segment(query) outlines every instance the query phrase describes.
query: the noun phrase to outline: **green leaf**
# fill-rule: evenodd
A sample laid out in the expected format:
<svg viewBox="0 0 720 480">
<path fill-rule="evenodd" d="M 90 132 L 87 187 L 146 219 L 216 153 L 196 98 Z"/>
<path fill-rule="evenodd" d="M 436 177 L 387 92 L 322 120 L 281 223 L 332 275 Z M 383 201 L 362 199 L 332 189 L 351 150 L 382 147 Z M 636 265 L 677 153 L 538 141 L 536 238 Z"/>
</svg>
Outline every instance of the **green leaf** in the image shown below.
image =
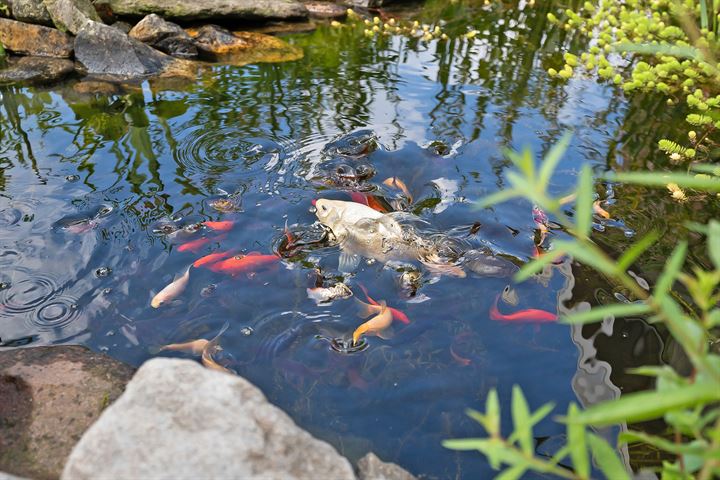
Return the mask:
<svg viewBox="0 0 720 480">
<path fill-rule="evenodd" d="M 621 432 L 618 437 L 618 441 L 629 444 L 636 443 L 641 443 L 653 446 L 664 451 L 675 454 L 701 454 L 707 449 L 707 445 L 684 443 L 677 443 L 664 438 L 648 434 L 644 432 L 629 430 L 630 431 Z"/>
<path fill-rule="evenodd" d="M 598 247 L 594 247 L 588 244 L 582 244 L 575 242 L 561 241 L 559 240 L 554 243 L 555 250 L 572 255 L 578 261 L 592 267 L 600 272 L 610 276 L 615 276 L 616 272 L 616 267 Z"/>
<path fill-rule="evenodd" d="M 618 456 L 615 450 L 602 438 L 589 432 L 588 435 L 588 442 L 594 458 L 598 466 L 607 479 L 620 480 L 630 480 L 630 477 L 623 463 Z"/>
<path fill-rule="evenodd" d="M 499 436 L 500 432 L 500 407 L 497 392 L 495 389 L 491 389 L 486 400 L 486 415 L 488 422 L 487 429 L 489 434 L 493 436 Z"/>
<path fill-rule="evenodd" d="M 512 415 L 515 432 L 518 438 L 518 442 L 522 451 L 527 455 L 531 457 L 533 450 L 532 426 L 530 420 L 530 413 L 527 402 L 520 387 L 514 384 L 512 394 Z"/>
<path fill-rule="evenodd" d="M 686 46 L 666 44 L 646 44 L 622 43 L 613 48 L 616 51 L 625 51 L 651 55 L 660 54 L 683 58 L 698 59 L 702 59 L 700 52 L 697 48 Z"/>
<path fill-rule="evenodd" d="M 530 418 L 530 422 L 531 426 L 534 426 L 547 416 L 555 407 L 554 403 L 550 402 L 542 406 L 532 414 Z"/>
<path fill-rule="evenodd" d="M 700 0 L 700 16 L 701 28 L 703 29 L 707 29 L 708 27 L 708 6 L 706 0 Z"/>
<path fill-rule="evenodd" d="M 716 268 L 716 269 L 720 269 L 720 223 L 716 220 L 710 220 L 708 227 L 708 252 L 711 259 Z"/>
<path fill-rule="evenodd" d="M 577 198 L 575 212 L 575 223 L 578 237 L 584 238 L 589 235 L 592 224 L 592 210 L 593 194 L 592 196 L 593 183 L 592 170 L 589 165 L 585 164 L 582 168 L 578 179 Z"/>
<path fill-rule="evenodd" d="M 681 172 L 669 172 L 665 173 L 647 172 L 611 172 L 605 175 L 605 179 L 616 182 L 652 186 L 660 186 L 664 187 L 669 183 L 675 183 L 681 187 L 690 188 L 710 192 L 720 192 L 720 178 L 696 176 Z"/>
<path fill-rule="evenodd" d="M 521 282 L 529 278 L 543 269 L 546 265 L 550 264 L 565 254 L 565 252 L 554 249 L 534 259 L 528 263 L 522 266 L 518 272 L 516 272 L 513 278 L 517 282 Z"/>
<path fill-rule="evenodd" d="M 484 438 L 468 438 L 466 439 L 451 439 L 442 441 L 442 446 L 449 449 L 454 450 L 466 451 L 471 450 L 480 450 L 479 445 L 489 441 L 488 439 Z"/>
<path fill-rule="evenodd" d="M 703 369 L 704 361 L 699 351 L 705 351 L 707 347 L 706 336 L 705 330 L 695 321 L 686 315 L 672 298 L 667 296 L 659 301 L 663 314 L 664 322 L 673 337 L 683 348 L 691 361 L 696 368 Z"/>
<path fill-rule="evenodd" d="M 532 151 L 528 148 L 524 148 L 522 152 L 518 153 L 511 150 L 506 150 L 506 155 L 520 171 L 528 181 L 532 182 L 535 178 L 535 166 Z"/>
<path fill-rule="evenodd" d="M 652 230 L 623 253 L 623 255 L 618 259 L 617 264 L 618 269 L 624 272 L 634 263 L 634 261 L 659 239 L 660 235 L 657 230 Z"/>
<path fill-rule="evenodd" d="M 652 295 L 659 300 L 666 296 L 672 285 L 676 279 L 684 262 L 687 251 L 687 241 L 680 241 L 675 248 L 669 260 L 666 262 L 665 267 L 656 284 Z"/>
<path fill-rule="evenodd" d="M 546 190 L 550 180 L 558 164 L 565 153 L 568 147 L 572 137 L 572 132 L 566 132 L 555 145 L 554 144 L 545 156 L 539 171 L 538 180 L 538 184 L 542 191 Z"/>
<path fill-rule="evenodd" d="M 711 382 L 706 382 L 701 384 L 697 383 L 671 392 L 661 392 L 651 391 L 632 393 L 623 396 L 618 399 L 594 405 L 572 417 L 568 417 L 565 421 L 599 426 L 610 425 L 623 422 L 631 423 L 654 419 L 662 416 L 668 411 L 675 409 L 692 407 L 720 400 L 720 389 L 718 385 Z"/>
<path fill-rule="evenodd" d="M 650 306 L 644 303 L 631 303 L 627 304 L 615 304 L 598 307 L 588 310 L 574 313 L 562 316 L 560 320 L 562 323 L 575 324 L 585 324 L 600 321 L 609 316 L 618 317 L 625 317 L 641 315 L 651 312 Z"/>
<path fill-rule="evenodd" d="M 523 474 L 527 471 L 527 467 L 521 464 L 507 469 L 500 474 L 501 475 L 496 476 L 494 480 L 516 480 L 522 478 Z"/>
<path fill-rule="evenodd" d="M 487 417 L 480 412 L 472 409 L 466 409 L 466 415 L 473 419 L 479 423 L 484 427 L 486 431 L 490 431 L 489 430 Z"/>
<path fill-rule="evenodd" d="M 569 448 L 574 469 L 578 476 L 584 479 L 589 478 L 590 470 L 590 464 L 587 450 L 585 426 L 581 422 L 569 421 L 567 425 L 567 435 L 568 439 L 567 444 Z M 569 405 L 568 415 L 568 419 L 572 420 L 576 419 L 579 413 L 576 405 L 573 403 Z"/>
<path fill-rule="evenodd" d="M 501 203 L 522 196 L 520 192 L 514 189 L 504 189 L 482 198 L 476 202 L 475 207 L 477 209 L 487 208 L 487 207 Z"/>
<path fill-rule="evenodd" d="M 695 164 L 690 166 L 690 170 L 705 173 L 717 176 L 720 176 L 720 166 L 715 164 Z"/>
<path fill-rule="evenodd" d="M 666 365 L 662 366 L 643 366 L 635 368 L 627 369 L 626 373 L 635 375 L 639 375 L 660 378 L 665 378 L 674 382 L 676 382 L 682 378 L 676 373 L 674 369 Z"/>
</svg>

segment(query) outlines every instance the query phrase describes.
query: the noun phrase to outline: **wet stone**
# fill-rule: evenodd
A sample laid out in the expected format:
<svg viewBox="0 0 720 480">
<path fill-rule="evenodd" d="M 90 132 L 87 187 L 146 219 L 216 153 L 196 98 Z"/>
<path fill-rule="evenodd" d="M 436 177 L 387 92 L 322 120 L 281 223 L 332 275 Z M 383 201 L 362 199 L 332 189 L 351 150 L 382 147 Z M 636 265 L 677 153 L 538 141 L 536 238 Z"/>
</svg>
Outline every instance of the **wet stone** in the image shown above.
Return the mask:
<svg viewBox="0 0 720 480">
<path fill-rule="evenodd" d="M 50 26 L 54 24 L 44 4 L 43 0 L 11 0 L 13 18 L 14 17 L 16 20 L 29 23 Z"/>
<path fill-rule="evenodd" d="M 358 480 L 415 480 L 415 477 L 404 469 L 396 464 L 388 462 L 384 462 L 377 457 L 374 453 L 370 452 L 357 462 L 358 474 Z"/>
<path fill-rule="evenodd" d="M 74 65 L 72 61 L 65 59 L 42 57 L 9 58 L 7 68 L 0 70 L 0 84 L 26 83 L 43 84 L 55 82 L 69 75 L 74 72 Z"/>
<path fill-rule="evenodd" d="M 351 464 L 328 444 L 315 438 L 297 426 L 288 415 L 268 402 L 259 389 L 241 377 L 207 369 L 193 361 L 163 358 L 157 358 L 144 363 L 122 395 L 85 434 L 72 452 L 61 478 L 65 480 L 78 480 L 102 478 L 114 479 L 237 478 L 245 480 L 279 478 L 351 480 L 355 478 Z"/>
<path fill-rule="evenodd" d="M 22 55 L 68 58 L 73 54 L 73 39 L 66 34 L 56 29 L 0 18 L 0 42 L 8 51 Z"/>
<path fill-rule="evenodd" d="M 337 4 L 331 2 L 317 1 L 302 2 L 307 9 L 311 17 L 318 18 L 341 19 L 345 18 L 347 15 L 347 9 Z"/>
<path fill-rule="evenodd" d="M 13 474 L 37 479 L 58 478 L 69 454 L 82 434 L 111 402 L 120 395 L 125 385 L 131 378 L 134 369 L 105 355 L 95 353 L 84 347 L 76 346 L 58 346 L 7 350 L 0 352 L 0 456 L 0 470 Z"/>
<path fill-rule="evenodd" d="M 192 39 L 179 25 L 167 21 L 155 14 L 151 14 L 144 18 L 130 30 L 129 36 L 149 45 L 163 52 L 176 57 L 183 58 L 193 58 L 197 57 L 198 52 L 197 48 Z"/>
<path fill-rule="evenodd" d="M 285 19 L 307 17 L 307 11 L 302 4 L 294 0 L 165 0 L 161 2 L 156 0 L 110 0 L 111 7 L 115 14 L 122 16 L 141 16 L 154 13 L 171 20 L 189 21 L 218 19 L 223 21 L 232 20 Z"/>
<path fill-rule="evenodd" d="M 215 25 L 207 25 L 191 33 L 200 52 L 204 57 L 238 65 L 261 62 L 276 62 L 297 60 L 303 56 L 302 49 L 291 45 L 276 37 L 254 32 L 233 32 Z"/>
</svg>

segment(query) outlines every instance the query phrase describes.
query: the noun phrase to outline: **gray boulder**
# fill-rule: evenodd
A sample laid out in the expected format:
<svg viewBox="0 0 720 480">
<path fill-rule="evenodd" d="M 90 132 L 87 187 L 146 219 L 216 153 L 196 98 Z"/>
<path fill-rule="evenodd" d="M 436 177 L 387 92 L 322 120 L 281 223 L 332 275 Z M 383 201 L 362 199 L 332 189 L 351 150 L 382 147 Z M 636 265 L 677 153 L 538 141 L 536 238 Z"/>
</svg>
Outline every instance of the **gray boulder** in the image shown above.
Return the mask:
<svg viewBox="0 0 720 480">
<path fill-rule="evenodd" d="M 132 375 L 133 369 L 105 355 L 95 353 L 84 347 L 76 346 L 57 346 L 7 350 L 0 353 L 0 471 L 37 479 L 58 478 L 69 454 L 83 433 L 98 417 L 103 409 L 119 395 Z M 57 62 L 72 65 L 69 60 L 49 59 L 40 59 L 45 65 Z M 19 61 L 26 62 L 34 59 L 25 56 Z"/>
<path fill-rule="evenodd" d="M 234 478 L 246 480 L 289 479 L 318 479 L 349 480 L 355 478 L 351 465 L 328 444 L 315 438 L 300 428 L 283 412 L 268 402 L 260 390 L 241 377 L 206 369 L 194 361 L 158 358 L 149 361 L 141 367 L 118 401 L 109 407 L 95 424 L 87 431 L 71 454 L 61 478 L 65 480 L 150 478 L 154 480 L 169 479 L 209 479 Z"/>
<path fill-rule="evenodd" d="M 358 480 L 417 480 L 414 476 L 396 464 L 382 461 L 371 451 L 357 462 L 358 472 Z"/>
<path fill-rule="evenodd" d="M 174 23 L 166 21 L 156 14 L 150 14 L 144 18 L 129 31 L 129 36 L 149 45 L 163 52 L 176 57 L 183 58 L 194 58 L 198 56 L 198 51 L 192 38 L 178 25 Z"/>
<path fill-rule="evenodd" d="M 54 24 L 59 30 L 72 33 L 77 34 L 84 25 L 89 21 L 102 22 L 95 9 L 89 0 L 43 0 L 46 8 Z"/>
<path fill-rule="evenodd" d="M 118 29 L 96 22 L 90 21 L 79 31 L 75 41 L 75 55 L 76 59 L 88 74 L 127 77 L 133 77 L 181 74 L 182 70 L 190 76 L 190 63 L 175 59 L 148 46 L 130 37 Z"/>
<path fill-rule="evenodd" d="M 73 41 L 68 35 L 58 30 L 38 25 L 29 24 L 8 19 L 0 18 L 0 41 L 8 51 L 22 55 L 68 58 L 73 54 Z"/>
<path fill-rule="evenodd" d="M 111 8 L 116 15 L 127 16 L 142 16 L 153 13 L 157 14 L 167 19 L 183 21 L 204 20 L 245 20 L 305 18 L 309 14 L 302 4 L 294 0 L 110 0 Z"/>
<path fill-rule="evenodd" d="M 67 59 L 43 57 L 17 57 L 8 59 L 6 68 L 0 70 L 0 85 L 5 84 L 13 84 L 17 83 L 26 84 L 45 84 L 57 81 L 69 75 L 74 72 L 74 66 L 73 62 Z M 2 463 L 0 460 L 0 468 L 2 468 Z"/>
<path fill-rule="evenodd" d="M 0 480 L 27 480 L 27 479 L 9 474 L 4 472 L 0 472 Z"/>
<path fill-rule="evenodd" d="M 13 16 L 16 20 L 28 23 L 39 24 L 48 26 L 52 26 L 53 24 L 52 20 L 42 0 L 11 0 L 10 2 Z"/>
</svg>

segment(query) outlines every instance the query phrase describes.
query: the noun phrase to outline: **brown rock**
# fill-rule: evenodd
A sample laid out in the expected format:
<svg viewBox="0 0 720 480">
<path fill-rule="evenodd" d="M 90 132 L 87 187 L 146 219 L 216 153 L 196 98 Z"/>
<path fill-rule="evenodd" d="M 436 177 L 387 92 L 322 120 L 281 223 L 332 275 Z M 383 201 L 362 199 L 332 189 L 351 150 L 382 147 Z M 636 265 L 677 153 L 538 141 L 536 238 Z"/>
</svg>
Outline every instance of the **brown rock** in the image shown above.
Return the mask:
<svg viewBox="0 0 720 480">
<path fill-rule="evenodd" d="M 44 57 L 14 57 L 7 60 L 7 68 L 0 70 L 0 84 L 27 83 L 33 83 L 38 84 L 51 83 L 67 76 L 74 72 L 74 66 L 73 62 L 67 59 Z"/>
<path fill-rule="evenodd" d="M 23 55 L 68 58 L 73 54 L 73 40 L 66 34 L 58 30 L 42 26 L 24 23 L 8 19 L 0 18 L 0 42 L 11 52 Z"/>
<path fill-rule="evenodd" d="M 358 480 L 417 480 L 414 476 L 396 464 L 382 461 L 371 451 L 357 462 L 358 472 Z"/>
<path fill-rule="evenodd" d="M 59 346 L 18 349 L 0 352 L 0 450 L 0 469 L 9 473 L 39 479 L 50 479 L 59 477 L 68 456 L 82 434 L 98 417 L 104 408 L 119 396 L 132 375 L 134 369 L 104 355 L 93 353 L 88 348 L 77 346 Z"/>
<path fill-rule="evenodd" d="M 206 25 L 198 30 L 189 32 L 194 36 L 195 43 L 202 55 L 208 58 L 238 65 L 263 62 L 277 62 L 297 60 L 303 57 L 302 49 L 291 45 L 276 37 L 254 32 L 231 32 L 223 28 L 213 25 Z"/>
<path fill-rule="evenodd" d="M 334 3 L 321 1 L 308 1 L 303 3 L 312 18 L 320 18 L 341 19 L 347 17 L 347 9 Z"/>
<path fill-rule="evenodd" d="M 174 23 L 166 21 L 156 14 L 150 14 L 145 17 L 129 31 L 129 36 L 149 45 L 163 52 L 176 57 L 183 58 L 195 58 L 198 54 L 197 48 L 194 43 L 192 38 L 178 25 Z"/>
</svg>

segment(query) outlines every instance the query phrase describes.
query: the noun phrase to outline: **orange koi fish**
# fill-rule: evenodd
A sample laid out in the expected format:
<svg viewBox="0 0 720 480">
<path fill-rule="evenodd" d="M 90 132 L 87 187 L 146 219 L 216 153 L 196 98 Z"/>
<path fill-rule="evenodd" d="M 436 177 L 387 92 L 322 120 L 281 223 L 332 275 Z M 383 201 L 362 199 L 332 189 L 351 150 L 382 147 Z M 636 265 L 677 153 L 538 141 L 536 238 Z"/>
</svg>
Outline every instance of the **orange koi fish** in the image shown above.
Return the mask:
<svg viewBox="0 0 720 480">
<path fill-rule="evenodd" d="M 287 221 L 287 219 L 285 223 L 284 234 L 287 240 L 287 247 L 289 248 L 294 245 L 294 243 L 296 240 L 295 236 L 291 232 L 288 227 Z"/>
<path fill-rule="evenodd" d="M 230 221 L 204 221 L 203 225 L 215 231 L 220 231 L 225 232 L 231 230 L 236 222 Z"/>
<path fill-rule="evenodd" d="M 247 273 L 270 267 L 280 261 L 280 257 L 273 255 L 264 255 L 256 252 L 252 252 L 246 255 L 238 255 L 233 257 L 210 265 L 208 268 L 215 272 L 236 275 L 240 273 Z"/>
<path fill-rule="evenodd" d="M 161 351 L 177 351 L 197 355 L 201 355 L 211 341 L 204 339 L 198 339 L 196 340 L 183 343 L 173 344 L 166 345 L 160 348 Z"/>
<path fill-rule="evenodd" d="M 368 304 L 356 299 L 361 308 L 358 314 L 361 318 L 366 318 L 371 315 L 376 314 L 376 315 L 355 329 L 352 336 L 354 346 L 358 341 L 362 335 L 374 335 L 384 339 L 389 337 L 383 333 L 392 323 L 393 319 L 391 311 L 387 307 L 384 301 L 381 301 L 379 305 Z"/>
<path fill-rule="evenodd" d="M 215 263 L 232 255 L 234 251 L 230 250 L 231 251 L 213 253 L 202 257 L 197 260 L 193 263 L 193 267 L 200 267 L 204 265 Z"/>
<path fill-rule="evenodd" d="M 391 311 L 393 319 L 401 322 L 409 325 L 410 321 L 406 314 L 399 310 L 395 308 L 391 307 L 386 307 Z M 370 297 L 368 291 L 364 285 L 358 284 L 359 288 L 363 291 L 364 295 L 369 303 L 376 306 L 381 305 L 376 301 Z"/>
<path fill-rule="evenodd" d="M 227 235 L 221 235 L 214 238 L 205 237 L 194 240 L 181 244 L 178 248 L 179 252 L 189 251 L 193 253 L 196 253 L 205 246 L 216 239 L 216 241 L 223 240 Z"/>
<path fill-rule="evenodd" d="M 526 309 L 510 314 L 501 314 L 498 308 L 498 301 L 501 295 L 497 295 L 493 305 L 490 310 L 489 315 L 492 320 L 511 321 L 540 322 L 546 322 L 557 321 L 557 315 L 548 311 L 536 309 Z"/>
<path fill-rule="evenodd" d="M 365 205 L 373 209 L 382 213 L 387 213 L 392 210 L 386 206 L 379 198 L 375 196 L 370 194 L 366 194 L 359 192 L 348 192 L 350 196 L 352 201 L 358 203 Z"/>
<path fill-rule="evenodd" d="M 390 187 L 394 187 L 402 191 L 405 195 L 410 203 L 413 203 L 413 197 L 409 190 L 407 186 L 403 181 L 396 177 L 389 177 L 383 181 L 383 184 Z"/>
<path fill-rule="evenodd" d="M 610 219 L 611 218 L 610 213 L 603 209 L 600 205 L 600 200 L 593 202 L 593 211 L 598 215 L 606 219 Z"/>
</svg>

